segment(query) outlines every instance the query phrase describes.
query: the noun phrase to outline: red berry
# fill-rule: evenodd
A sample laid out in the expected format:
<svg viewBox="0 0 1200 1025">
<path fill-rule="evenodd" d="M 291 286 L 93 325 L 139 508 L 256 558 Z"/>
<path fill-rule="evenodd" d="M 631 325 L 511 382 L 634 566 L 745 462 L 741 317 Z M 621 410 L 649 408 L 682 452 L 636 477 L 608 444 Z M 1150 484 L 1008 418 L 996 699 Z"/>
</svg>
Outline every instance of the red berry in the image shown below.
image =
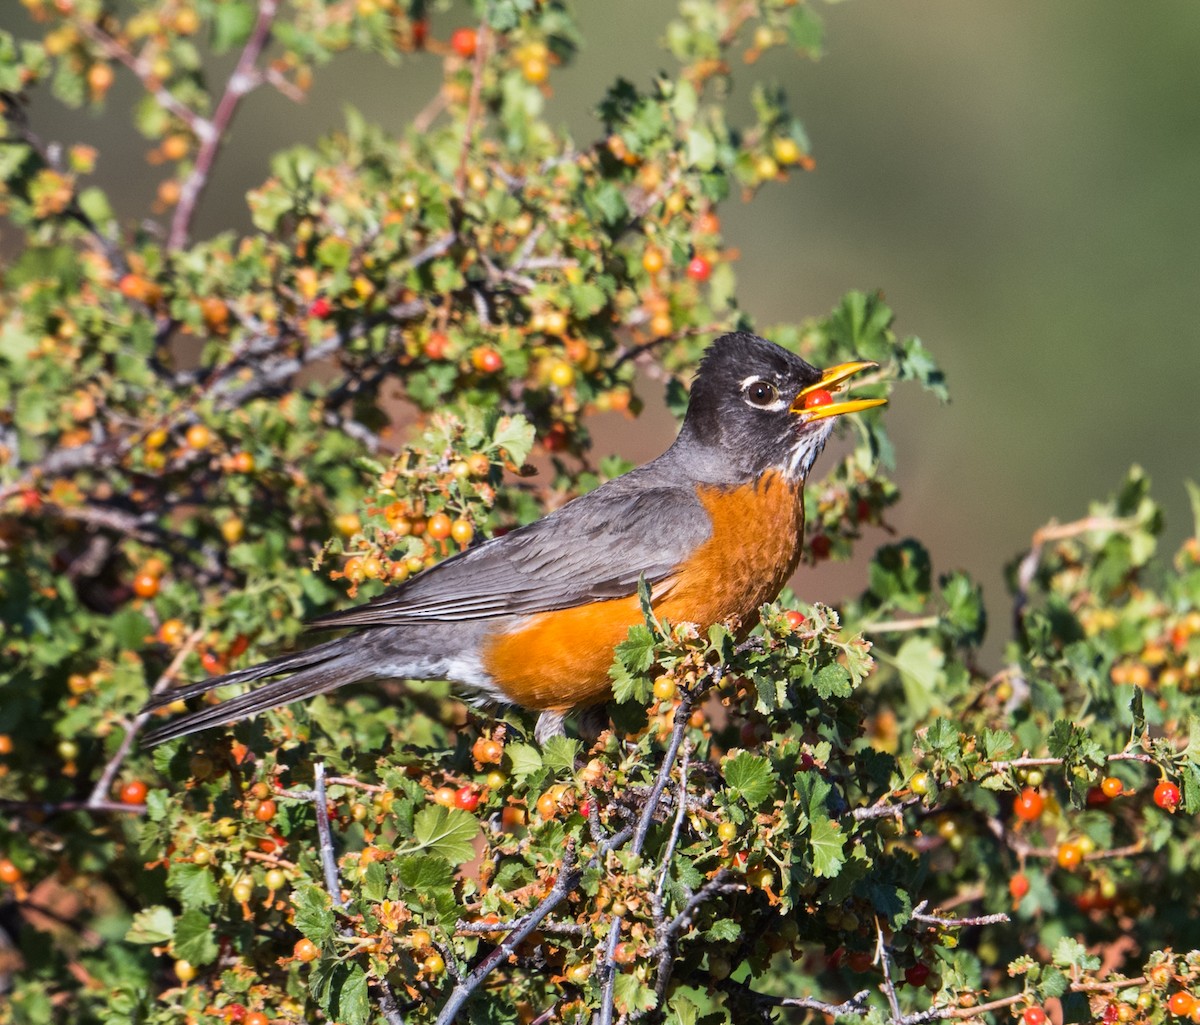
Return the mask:
<svg viewBox="0 0 1200 1025">
<path fill-rule="evenodd" d="M 486 346 L 475 349 L 472 353 L 471 358 L 473 367 L 481 373 L 491 374 L 499 371 L 504 367 L 503 357 L 494 349 Z"/>
<path fill-rule="evenodd" d="M 1041 794 L 1033 788 L 1027 787 L 1018 796 L 1014 804 L 1014 815 L 1023 821 L 1030 822 L 1034 821 L 1042 815 L 1045 802 Z"/>
<path fill-rule="evenodd" d="M 823 534 L 814 536 L 810 542 L 810 550 L 814 558 L 819 560 L 827 558 L 830 554 L 832 547 L 832 540 L 826 535 Z"/>
<path fill-rule="evenodd" d="M 1045 1025 L 1047 1018 L 1046 1013 L 1042 1007 L 1038 1006 L 1030 1006 L 1023 1013 L 1023 1021 L 1024 1025 Z"/>
<path fill-rule="evenodd" d="M 412 36 L 414 48 L 422 49 L 428 36 L 429 24 L 428 20 L 423 18 L 413 19 L 412 26 Z"/>
<path fill-rule="evenodd" d="M 795 610 L 787 610 L 785 613 L 786 620 L 790 629 L 797 630 L 803 625 L 805 618 L 801 613 Z"/>
<path fill-rule="evenodd" d="M 1030 886 L 1030 882 L 1027 876 L 1022 873 L 1018 873 L 1010 878 L 1009 883 L 1009 891 L 1014 900 L 1020 900 L 1029 892 Z"/>
<path fill-rule="evenodd" d="M 441 360 L 445 359 L 449 349 L 450 338 L 443 332 L 435 331 L 428 336 L 423 346 L 423 351 L 426 357 L 431 360 Z"/>
<path fill-rule="evenodd" d="M 247 1014 L 244 1020 L 244 1025 L 270 1025 L 270 1020 L 263 1012 L 252 1012 Z"/>
<path fill-rule="evenodd" d="M 918 962 L 905 970 L 904 976 L 907 983 L 915 987 L 919 987 L 923 985 L 928 978 L 931 970 L 929 966 L 923 963 Z"/>
<path fill-rule="evenodd" d="M 695 281 L 702 282 L 707 281 L 711 274 L 712 270 L 712 265 L 709 260 L 701 256 L 696 256 L 691 259 L 687 266 L 686 272 L 688 277 Z"/>
<path fill-rule="evenodd" d="M 463 27 L 454 31 L 451 37 L 451 47 L 457 54 L 465 59 L 470 59 L 476 53 L 477 45 L 477 34 L 475 29 Z"/>
<path fill-rule="evenodd" d="M 131 805 L 139 805 L 144 803 L 148 789 L 145 783 L 136 779 L 123 785 L 119 793 L 120 802 Z"/>
<path fill-rule="evenodd" d="M 332 311 L 332 305 L 328 299 L 324 297 L 318 297 L 312 301 L 308 310 L 309 316 L 318 319 L 324 319 L 328 317 Z"/>
<path fill-rule="evenodd" d="M 1161 808 L 1173 813 L 1179 805 L 1181 800 L 1180 790 L 1176 785 L 1166 780 L 1162 780 L 1155 786 L 1153 797 L 1155 804 Z"/>
<path fill-rule="evenodd" d="M 267 799 L 260 802 L 254 812 L 255 818 L 263 822 L 269 822 L 275 817 L 277 810 L 276 803 L 272 800 Z"/>
<path fill-rule="evenodd" d="M 815 389 L 805 395 L 803 406 L 808 409 L 831 404 L 833 401 L 832 393 L 825 389 Z"/>
<path fill-rule="evenodd" d="M 455 792 L 455 805 L 459 808 L 465 811 L 472 812 L 477 808 L 479 801 L 479 795 L 473 787 L 469 786 L 464 786 Z"/>
</svg>

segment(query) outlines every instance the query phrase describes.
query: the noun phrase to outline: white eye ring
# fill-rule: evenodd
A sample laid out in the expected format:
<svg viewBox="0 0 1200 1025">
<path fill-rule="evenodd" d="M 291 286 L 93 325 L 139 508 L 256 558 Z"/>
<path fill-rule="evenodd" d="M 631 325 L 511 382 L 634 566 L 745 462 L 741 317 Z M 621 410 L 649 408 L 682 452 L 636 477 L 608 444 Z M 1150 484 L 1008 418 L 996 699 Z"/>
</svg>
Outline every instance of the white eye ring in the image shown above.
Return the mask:
<svg viewBox="0 0 1200 1025">
<path fill-rule="evenodd" d="M 743 390 L 745 401 L 751 406 L 761 409 L 771 409 L 780 408 L 782 404 L 778 388 L 772 383 L 761 378 L 754 377 L 743 383 Z"/>
</svg>

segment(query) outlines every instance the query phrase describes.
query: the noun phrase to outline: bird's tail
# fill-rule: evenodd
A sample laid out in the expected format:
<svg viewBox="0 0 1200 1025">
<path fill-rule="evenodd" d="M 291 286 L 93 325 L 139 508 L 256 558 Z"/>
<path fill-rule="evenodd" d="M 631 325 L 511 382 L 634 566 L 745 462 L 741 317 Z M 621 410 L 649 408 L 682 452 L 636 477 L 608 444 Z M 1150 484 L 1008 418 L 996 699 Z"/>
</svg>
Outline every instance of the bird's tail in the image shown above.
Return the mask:
<svg viewBox="0 0 1200 1025">
<path fill-rule="evenodd" d="M 142 711 L 149 711 L 229 685 L 280 677 L 236 697 L 178 716 L 147 732 L 141 742 L 144 747 L 153 746 L 221 724 L 240 720 L 262 711 L 278 707 L 334 689 L 362 678 L 362 666 L 347 638 L 338 638 L 302 651 L 281 656 L 251 667 L 161 693 L 152 698 Z"/>
</svg>

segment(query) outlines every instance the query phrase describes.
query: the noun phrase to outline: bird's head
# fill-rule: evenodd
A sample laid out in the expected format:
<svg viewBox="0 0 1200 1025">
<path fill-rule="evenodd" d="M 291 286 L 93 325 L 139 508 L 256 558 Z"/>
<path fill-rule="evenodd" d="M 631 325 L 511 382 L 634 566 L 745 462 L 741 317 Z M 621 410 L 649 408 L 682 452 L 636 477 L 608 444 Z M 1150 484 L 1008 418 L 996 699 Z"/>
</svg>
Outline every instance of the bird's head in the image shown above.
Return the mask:
<svg viewBox="0 0 1200 1025">
<path fill-rule="evenodd" d="M 837 394 L 855 374 L 878 365 L 867 361 L 851 362 L 820 370 L 784 348 L 755 335 L 740 332 L 723 335 L 712 343 L 702 360 L 691 391 L 688 409 L 678 443 L 686 447 L 696 470 L 705 479 L 733 483 L 754 479 L 769 470 L 777 470 L 790 480 L 804 480 L 824 446 L 836 417 L 885 404 L 886 398 L 844 399 Z"/>
</svg>

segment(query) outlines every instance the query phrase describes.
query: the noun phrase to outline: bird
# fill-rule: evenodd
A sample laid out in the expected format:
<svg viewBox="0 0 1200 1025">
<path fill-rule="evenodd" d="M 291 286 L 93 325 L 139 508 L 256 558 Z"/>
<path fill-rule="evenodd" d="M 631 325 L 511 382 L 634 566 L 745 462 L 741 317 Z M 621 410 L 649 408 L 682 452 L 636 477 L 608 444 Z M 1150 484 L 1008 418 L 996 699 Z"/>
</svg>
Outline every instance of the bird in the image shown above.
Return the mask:
<svg viewBox="0 0 1200 1025">
<path fill-rule="evenodd" d="M 147 711 L 233 684 L 258 684 L 249 691 L 171 718 L 144 735 L 149 747 L 367 679 L 449 679 L 469 701 L 487 707 L 518 707 L 539 713 L 533 735 L 540 744 L 563 732 L 568 715 L 601 706 L 611 695 L 610 669 L 616 645 L 644 618 L 637 590 L 644 580 L 656 615 L 673 623 L 728 624 L 742 637 L 757 623 L 760 606 L 775 599 L 800 562 L 804 530 L 803 486 L 838 417 L 882 405 L 887 399 L 834 397 L 855 375 L 878 364 L 858 360 L 820 370 L 789 350 L 749 332 L 731 332 L 714 339 L 700 361 L 679 435 L 662 454 L 523 527 L 473 546 L 363 604 L 310 620 L 311 629 L 352 631 L 328 641 L 208 680 L 170 689 L 151 698 Z"/>
</svg>

